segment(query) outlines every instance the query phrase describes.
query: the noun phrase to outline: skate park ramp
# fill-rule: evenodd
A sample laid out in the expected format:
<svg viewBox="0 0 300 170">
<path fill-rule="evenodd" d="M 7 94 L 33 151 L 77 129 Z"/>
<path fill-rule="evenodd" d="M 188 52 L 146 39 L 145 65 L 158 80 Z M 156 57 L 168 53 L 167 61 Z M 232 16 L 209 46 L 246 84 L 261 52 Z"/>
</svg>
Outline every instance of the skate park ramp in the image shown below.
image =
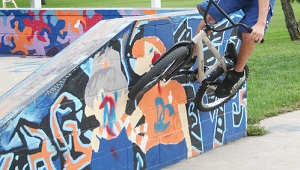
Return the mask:
<svg viewBox="0 0 300 170">
<path fill-rule="evenodd" d="M 202 113 L 196 109 L 193 96 L 200 84 L 188 83 L 186 77 L 178 77 L 174 80 L 169 81 L 163 88 L 167 93 L 160 94 L 161 89 L 155 87 L 139 101 L 130 101 L 127 97 L 128 90 L 147 70 L 153 59 L 158 57 L 176 42 L 190 39 L 196 32 L 201 17 L 196 10 L 172 13 L 104 20 L 97 24 L 55 56 L 39 62 L 40 66 L 19 83 L 13 85 L 14 87 L 0 98 L 0 169 L 14 169 L 26 167 L 34 168 L 57 169 L 69 168 L 76 169 L 88 168 L 93 169 L 141 169 L 158 169 L 200 154 L 245 136 L 246 124 L 246 87 L 243 88 L 233 100 L 216 111 Z M 223 52 L 226 44 L 218 43 L 218 49 Z M 229 39 L 232 34 L 221 34 L 223 40 Z"/>
</svg>

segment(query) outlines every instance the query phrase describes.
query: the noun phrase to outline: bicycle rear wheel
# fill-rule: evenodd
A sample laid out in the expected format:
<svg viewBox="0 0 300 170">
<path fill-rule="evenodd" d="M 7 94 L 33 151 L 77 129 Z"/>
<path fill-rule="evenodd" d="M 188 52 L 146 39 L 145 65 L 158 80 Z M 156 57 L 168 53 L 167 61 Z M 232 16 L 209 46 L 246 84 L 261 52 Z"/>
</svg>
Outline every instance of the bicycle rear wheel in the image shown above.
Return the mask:
<svg viewBox="0 0 300 170">
<path fill-rule="evenodd" d="M 236 89 L 236 91 L 234 91 L 228 96 L 223 98 L 219 98 L 215 96 L 215 91 L 217 87 L 217 85 L 221 83 L 223 78 L 221 77 L 224 76 L 225 76 L 224 70 L 223 72 L 219 72 L 218 74 L 211 75 L 202 85 L 199 89 L 196 95 L 195 102 L 199 110 L 204 111 L 209 111 L 214 110 L 219 107 L 221 106 L 233 97 L 236 93 L 244 84 L 246 80 L 246 78 Z M 244 72 L 247 79 L 249 73 L 249 69 L 247 65 L 244 70 Z"/>
<path fill-rule="evenodd" d="M 184 46 L 180 46 L 177 48 L 172 49 L 170 52 L 166 53 L 166 55 L 162 56 L 163 58 L 158 61 L 144 76 L 142 76 L 140 80 L 134 85 L 132 87 L 128 94 L 128 98 L 131 100 L 137 99 L 143 95 L 154 86 L 161 80 L 172 77 L 169 75 L 173 75 L 176 72 L 188 61 L 187 59 L 189 56 L 190 50 L 188 46 L 188 45 Z"/>
</svg>

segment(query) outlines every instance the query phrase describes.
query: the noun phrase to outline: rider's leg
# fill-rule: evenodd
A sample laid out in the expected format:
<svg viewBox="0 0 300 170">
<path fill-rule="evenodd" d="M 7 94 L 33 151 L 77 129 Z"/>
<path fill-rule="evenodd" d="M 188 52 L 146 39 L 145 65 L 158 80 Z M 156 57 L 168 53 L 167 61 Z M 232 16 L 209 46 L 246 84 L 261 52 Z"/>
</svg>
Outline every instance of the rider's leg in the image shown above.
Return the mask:
<svg viewBox="0 0 300 170">
<path fill-rule="evenodd" d="M 205 27 L 205 23 L 203 19 L 202 19 L 199 25 L 198 24 L 197 34 Z M 212 18 L 208 13 L 207 17 L 207 21 L 209 21 L 213 23 L 214 25 L 216 22 L 214 18 Z"/>
<path fill-rule="evenodd" d="M 242 33 L 241 37 L 242 39 L 242 41 L 238 55 L 236 67 L 235 65 L 235 71 L 238 72 L 243 72 L 245 66 L 247 61 L 254 50 L 255 46 L 255 41 L 251 39 L 250 34 L 248 33 Z"/>
<path fill-rule="evenodd" d="M 238 72 L 243 72 L 245 66 L 247 61 L 254 50 L 255 46 L 255 43 L 251 38 L 249 33 L 242 32 L 244 33 L 241 33 L 241 37 L 242 41 L 240 49 L 238 55 L 237 63 L 235 67 L 235 71 Z M 202 20 L 199 25 L 198 28 L 197 33 L 202 29 L 204 28 L 205 24 L 204 20 Z M 209 14 L 207 17 L 208 21 L 210 21 L 213 23 L 215 23 L 215 21 Z"/>
<path fill-rule="evenodd" d="M 237 63 L 234 69 L 235 70 L 232 70 L 228 71 L 225 78 L 220 85 L 218 85 L 216 90 L 215 91 L 215 95 L 218 97 L 224 97 L 228 96 L 231 92 L 232 88 L 236 85 L 237 87 L 241 85 L 245 79 L 244 70 L 246 63 L 254 50 L 255 46 L 255 41 L 251 38 L 249 33 L 243 32 L 240 37 L 241 37 L 242 41 L 240 49 L 238 54 Z"/>
</svg>

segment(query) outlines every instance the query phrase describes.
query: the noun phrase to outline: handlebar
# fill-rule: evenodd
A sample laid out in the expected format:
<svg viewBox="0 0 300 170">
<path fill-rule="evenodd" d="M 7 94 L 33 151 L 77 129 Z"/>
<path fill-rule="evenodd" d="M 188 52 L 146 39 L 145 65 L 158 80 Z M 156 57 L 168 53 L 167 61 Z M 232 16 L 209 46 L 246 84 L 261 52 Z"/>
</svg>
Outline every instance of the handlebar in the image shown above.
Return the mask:
<svg viewBox="0 0 300 170">
<path fill-rule="evenodd" d="M 203 18 L 206 24 L 206 28 L 207 27 L 211 30 L 215 32 L 220 32 L 228 30 L 232 28 L 234 28 L 240 26 L 244 27 L 249 33 L 251 33 L 253 29 L 247 25 L 243 23 L 235 23 L 221 7 L 213 0 L 209 0 L 207 7 L 203 15 Z M 211 26 L 208 25 L 209 21 L 207 21 L 207 17 L 209 9 L 210 9 L 211 5 L 214 5 L 222 14 L 231 24 L 231 26 L 223 27 L 225 28 L 216 29 L 215 27 Z M 262 39 L 261 42 L 262 44 L 264 41 L 264 39 Z"/>
</svg>

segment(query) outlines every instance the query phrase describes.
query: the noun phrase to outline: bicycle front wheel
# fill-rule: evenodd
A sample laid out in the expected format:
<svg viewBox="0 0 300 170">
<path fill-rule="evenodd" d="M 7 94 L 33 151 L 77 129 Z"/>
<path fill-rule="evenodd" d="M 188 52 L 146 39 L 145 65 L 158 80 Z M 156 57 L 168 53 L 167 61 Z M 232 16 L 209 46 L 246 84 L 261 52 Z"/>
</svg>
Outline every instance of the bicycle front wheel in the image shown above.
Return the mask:
<svg viewBox="0 0 300 170">
<path fill-rule="evenodd" d="M 137 99 L 143 95 L 159 82 L 159 81 L 168 77 L 171 75 L 183 66 L 186 62 L 187 57 L 189 57 L 189 47 L 187 46 L 178 46 L 180 47 L 176 48 L 162 56 L 163 58 L 156 63 L 144 76 L 142 76 L 140 80 L 134 85 L 132 87 L 128 94 L 128 98 L 131 100 Z"/>
</svg>

